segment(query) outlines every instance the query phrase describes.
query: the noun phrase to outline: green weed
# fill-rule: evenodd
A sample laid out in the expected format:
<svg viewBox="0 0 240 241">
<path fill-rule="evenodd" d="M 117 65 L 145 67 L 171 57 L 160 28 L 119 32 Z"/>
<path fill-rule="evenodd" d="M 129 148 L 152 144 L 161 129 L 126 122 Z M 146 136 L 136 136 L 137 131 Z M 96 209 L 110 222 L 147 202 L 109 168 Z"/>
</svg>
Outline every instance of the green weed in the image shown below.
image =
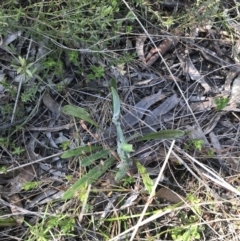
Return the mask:
<svg viewBox="0 0 240 241">
<path fill-rule="evenodd" d="M 200 222 L 200 219 L 202 212 L 200 207 L 196 205 L 201 201 L 193 195 L 191 194 L 187 196 L 187 200 L 190 202 L 191 208 L 194 213 L 194 214 L 189 215 L 185 212 L 180 212 L 178 216 L 179 216 L 181 222 L 181 226 L 173 228 L 174 229 L 169 230 L 171 234 L 172 239 L 176 241 L 187 241 L 200 240 L 201 238 L 201 231 L 203 231 L 203 227 L 198 226 L 198 222 Z"/>
<path fill-rule="evenodd" d="M 36 68 L 33 69 L 32 66 L 33 68 L 33 63 L 27 63 L 27 60 L 24 58 L 20 56 L 19 56 L 17 60 L 17 62 L 15 58 L 14 61 L 16 63 L 12 63 L 11 66 L 16 70 L 17 74 L 21 74 L 25 76 L 26 80 L 28 80 L 28 79 L 33 77 L 33 75 L 36 70 Z"/>
<path fill-rule="evenodd" d="M 220 98 L 216 98 L 215 97 L 214 102 L 216 105 L 217 110 L 221 110 L 226 107 L 229 101 L 229 98 L 227 97 L 218 97 Z"/>
<path fill-rule="evenodd" d="M 36 188 L 41 184 L 38 182 L 27 182 L 22 185 L 24 186 L 22 186 L 25 191 L 28 191 Z"/>
<path fill-rule="evenodd" d="M 49 218 L 43 218 L 41 222 L 34 225 L 30 225 L 29 223 L 25 222 L 26 224 L 29 228 L 29 232 L 30 232 L 27 239 L 24 240 L 28 241 L 47 241 L 51 240 L 54 234 L 54 238 L 57 239 L 64 237 L 72 237 L 76 236 L 72 234 L 74 227 L 75 221 L 74 219 L 62 214 L 58 214 L 57 216 L 47 217 Z"/>
<path fill-rule="evenodd" d="M 92 73 L 87 75 L 87 82 L 89 82 L 91 80 L 95 80 L 104 76 L 105 75 L 104 70 L 105 69 L 101 66 L 95 66 L 91 65 L 90 67 L 92 71 Z"/>
<path fill-rule="evenodd" d="M 192 140 L 188 140 L 187 144 L 184 146 L 184 149 L 189 150 L 187 149 L 193 148 L 199 151 L 201 151 L 204 144 L 204 141 L 201 139 L 194 139 Z"/>
</svg>

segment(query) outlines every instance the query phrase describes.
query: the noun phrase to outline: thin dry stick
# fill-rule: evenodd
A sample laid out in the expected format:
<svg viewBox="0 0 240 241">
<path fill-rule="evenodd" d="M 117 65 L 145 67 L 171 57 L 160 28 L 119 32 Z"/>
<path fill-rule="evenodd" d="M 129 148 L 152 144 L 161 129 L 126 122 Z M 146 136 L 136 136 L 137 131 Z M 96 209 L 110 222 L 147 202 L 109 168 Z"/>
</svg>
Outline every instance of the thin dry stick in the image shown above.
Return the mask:
<svg viewBox="0 0 240 241">
<path fill-rule="evenodd" d="M 137 225 L 136 225 L 131 237 L 130 241 L 132 241 L 134 238 L 138 230 L 141 225 L 142 220 L 148 208 L 148 207 L 151 203 L 155 195 L 155 192 L 158 185 L 162 177 L 164 170 L 166 166 L 171 153 L 174 145 L 175 144 L 175 140 L 173 140 L 171 145 L 164 162 L 161 169 L 154 186 L 149 197 L 147 202 L 139 219 Z"/>
</svg>

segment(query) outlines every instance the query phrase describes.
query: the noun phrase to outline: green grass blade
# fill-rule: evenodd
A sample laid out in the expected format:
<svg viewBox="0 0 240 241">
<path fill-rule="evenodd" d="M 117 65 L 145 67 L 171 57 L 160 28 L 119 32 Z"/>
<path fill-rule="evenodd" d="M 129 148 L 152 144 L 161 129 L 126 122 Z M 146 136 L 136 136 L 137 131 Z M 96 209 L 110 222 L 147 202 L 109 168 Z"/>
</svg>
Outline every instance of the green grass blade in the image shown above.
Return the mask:
<svg viewBox="0 0 240 241">
<path fill-rule="evenodd" d="M 89 119 L 89 114 L 86 110 L 82 108 L 69 105 L 65 105 L 62 109 L 62 112 L 65 114 L 73 116 L 81 119 L 89 123 L 90 123 L 95 126 L 98 127 L 98 124 L 90 118 Z"/>
<path fill-rule="evenodd" d="M 66 151 L 66 152 L 62 154 L 61 158 L 69 158 L 75 156 L 79 156 L 83 154 L 83 152 L 86 153 L 93 152 L 91 151 L 101 150 L 102 148 L 102 146 L 83 146 L 79 147 L 75 149 Z"/>
<path fill-rule="evenodd" d="M 89 172 L 72 185 L 64 194 L 62 198 L 65 200 L 68 199 L 72 198 L 76 192 L 87 185 L 94 183 L 97 179 L 107 171 L 109 167 L 111 167 L 115 161 L 115 159 L 116 158 L 112 157 L 104 161 L 104 165 L 99 165 L 90 170 Z"/>
<path fill-rule="evenodd" d="M 86 167 L 92 164 L 97 160 L 102 159 L 100 158 L 105 158 L 106 156 L 110 154 L 108 150 L 103 150 L 101 151 L 96 153 L 82 159 L 81 161 L 81 165 L 82 167 Z"/>
<path fill-rule="evenodd" d="M 162 131 L 150 133 L 144 136 L 137 140 L 137 141 L 154 140 L 171 139 L 179 138 L 184 136 L 185 134 L 185 132 L 181 130 L 162 130 Z"/>
</svg>

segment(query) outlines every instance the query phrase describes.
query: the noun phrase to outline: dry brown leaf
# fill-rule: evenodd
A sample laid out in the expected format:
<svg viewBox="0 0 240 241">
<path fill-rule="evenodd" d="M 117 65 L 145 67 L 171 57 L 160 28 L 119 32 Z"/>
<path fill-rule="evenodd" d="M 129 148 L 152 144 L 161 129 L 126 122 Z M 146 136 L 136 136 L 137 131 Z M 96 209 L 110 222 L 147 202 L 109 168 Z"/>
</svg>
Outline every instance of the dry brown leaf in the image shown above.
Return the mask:
<svg viewBox="0 0 240 241">
<path fill-rule="evenodd" d="M 146 35 L 141 35 L 137 37 L 136 40 L 136 51 L 139 58 L 145 65 L 146 63 L 144 51 L 144 42 L 146 41 L 147 37 Z"/>
<path fill-rule="evenodd" d="M 157 194 L 156 192 L 155 197 L 162 199 L 166 199 L 168 201 L 172 203 L 178 203 L 183 201 L 183 198 L 182 197 L 171 190 L 167 188 L 164 187 L 157 191 Z"/>
</svg>

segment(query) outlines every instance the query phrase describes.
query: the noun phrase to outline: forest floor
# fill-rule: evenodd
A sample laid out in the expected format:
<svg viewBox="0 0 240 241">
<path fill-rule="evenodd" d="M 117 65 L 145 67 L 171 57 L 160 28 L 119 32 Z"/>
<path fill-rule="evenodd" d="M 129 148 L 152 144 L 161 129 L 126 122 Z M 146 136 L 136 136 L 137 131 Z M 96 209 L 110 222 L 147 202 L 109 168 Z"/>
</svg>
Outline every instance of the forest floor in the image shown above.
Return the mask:
<svg viewBox="0 0 240 241">
<path fill-rule="evenodd" d="M 0 4 L 0 240 L 44 241 L 77 240 L 146 240 L 150 241 L 161 240 L 187 241 L 202 240 L 240 240 L 240 118 L 240 3 L 236 0 L 164 0 L 160 1 L 142 0 L 104 0 L 100 1 L 72 0 L 39 0 L 25 1 L 3 0 Z"/>
</svg>

